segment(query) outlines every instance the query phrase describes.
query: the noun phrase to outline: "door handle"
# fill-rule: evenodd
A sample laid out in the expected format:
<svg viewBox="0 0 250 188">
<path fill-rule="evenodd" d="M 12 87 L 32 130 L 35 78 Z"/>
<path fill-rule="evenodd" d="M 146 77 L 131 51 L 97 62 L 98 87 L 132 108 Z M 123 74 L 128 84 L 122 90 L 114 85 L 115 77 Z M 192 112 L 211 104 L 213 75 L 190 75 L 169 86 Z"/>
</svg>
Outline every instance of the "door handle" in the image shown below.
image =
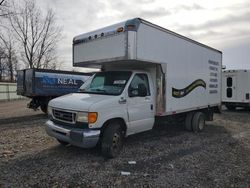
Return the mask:
<svg viewBox="0 0 250 188">
<path fill-rule="evenodd" d="M 150 100 L 150 97 L 145 97 L 145 100 Z"/>
<path fill-rule="evenodd" d="M 126 98 L 122 97 L 119 99 L 119 103 L 121 104 L 125 104 L 126 102 Z"/>
</svg>

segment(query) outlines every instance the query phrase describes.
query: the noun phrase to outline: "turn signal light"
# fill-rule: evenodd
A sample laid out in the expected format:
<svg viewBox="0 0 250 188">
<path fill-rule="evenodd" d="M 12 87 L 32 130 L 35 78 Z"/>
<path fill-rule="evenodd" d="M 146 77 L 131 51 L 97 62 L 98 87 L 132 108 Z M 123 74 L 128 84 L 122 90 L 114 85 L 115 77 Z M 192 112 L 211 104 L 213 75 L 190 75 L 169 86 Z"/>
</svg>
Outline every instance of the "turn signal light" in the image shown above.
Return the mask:
<svg viewBox="0 0 250 188">
<path fill-rule="evenodd" d="M 94 123 L 98 120 L 97 119 L 98 115 L 97 112 L 89 112 L 88 115 L 88 123 L 91 123 L 89 124 Z"/>
</svg>

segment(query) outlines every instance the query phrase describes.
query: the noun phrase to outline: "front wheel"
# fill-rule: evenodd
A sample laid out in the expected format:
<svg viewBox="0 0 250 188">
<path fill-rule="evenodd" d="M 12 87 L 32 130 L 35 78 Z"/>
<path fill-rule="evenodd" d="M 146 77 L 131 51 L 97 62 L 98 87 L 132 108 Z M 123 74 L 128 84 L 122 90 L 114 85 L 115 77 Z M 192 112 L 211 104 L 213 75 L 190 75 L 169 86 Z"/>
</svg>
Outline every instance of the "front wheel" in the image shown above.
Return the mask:
<svg viewBox="0 0 250 188">
<path fill-rule="evenodd" d="M 65 146 L 69 145 L 69 143 L 58 139 L 57 140 L 61 145 Z"/>
<path fill-rule="evenodd" d="M 117 123 L 113 123 L 108 125 L 104 131 L 102 138 L 101 146 L 102 154 L 105 158 L 113 158 L 117 156 L 120 152 L 122 148 L 124 136 L 123 134 L 121 125 Z"/>
</svg>

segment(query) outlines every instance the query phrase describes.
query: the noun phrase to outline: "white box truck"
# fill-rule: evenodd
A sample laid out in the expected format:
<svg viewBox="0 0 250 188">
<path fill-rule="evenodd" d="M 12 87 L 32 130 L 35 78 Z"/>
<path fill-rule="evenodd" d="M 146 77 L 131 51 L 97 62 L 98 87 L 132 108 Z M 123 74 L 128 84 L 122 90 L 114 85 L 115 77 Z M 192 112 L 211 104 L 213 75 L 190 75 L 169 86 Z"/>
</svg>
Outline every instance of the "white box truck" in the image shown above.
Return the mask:
<svg viewBox="0 0 250 188">
<path fill-rule="evenodd" d="M 250 70 L 227 70 L 222 72 L 222 101 L 225 106 L 230 110 L 234 110 L 238 107 L 243 107 L 249 110 L 250 106 Z"/>
<path fill-rule="evenodd" d="M 46 130 L 49 135 L 56 138 L 63 144 L 70 144 L 82 147 L 94 147 L 99 143 L 104 156 L 111 158 L 117 155 L 121 148 L 124 137 L 152 129 L 156 121 L 163 118 L 179 118 L 184 119 L 186 129 L 198 132 L 203 129 L 205 122 L 213 119 L 213 113 L 219 110 L 221 103 L 221 77 L 222 53 L 217 50 L 141 19 L 136 18 L 88 33 L 77 36 L 73 39 L 73 66 L 98 68 L 102 70 L 89 78 L 81 88 L 79 93 L 70 94 L 51 100 L 48 107 L 49 119 L 46 124 Z"/>
</svg>

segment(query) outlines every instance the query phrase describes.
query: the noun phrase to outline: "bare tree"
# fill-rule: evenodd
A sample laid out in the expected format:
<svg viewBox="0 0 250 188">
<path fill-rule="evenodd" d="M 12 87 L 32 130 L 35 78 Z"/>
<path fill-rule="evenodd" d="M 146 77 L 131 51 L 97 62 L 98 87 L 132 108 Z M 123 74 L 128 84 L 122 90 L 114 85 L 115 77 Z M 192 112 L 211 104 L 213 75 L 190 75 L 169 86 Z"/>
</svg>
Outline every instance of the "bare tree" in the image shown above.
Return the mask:
<svg viewBox="0 0 250 188">
<path fill-rule="evenodd" d="M 4 16 L 5 14 L 6 13 L 2 13 L 4 12 L 4 8 L 3 3 L 4 5 L 4 0 L 1 0 L 0 3 L 0 16 Z"/>
<path fill-rule="evenodd" d="M 18 66 L 18 62 L 15 49 L 16 48 L 15 41 L 13 35 L 13 33 L 8 22 L 8 16 L 11 16 L 12 14 L 10 7 L 10 1 L 12 0 L 0 0 L 0 19 L 1 17 L 0 24 L 0 80 L 7 80 L 14 81 L 16 72 Z"/>
<path fill-rule="evenodd" d="M 15 43 L 12 36 L 11 37 L 11 33 L 10 33 L 6 36 L 8 37 L 4 37 L 4 36 L 0 34 L 0 45 L 2 46 L 0 50 L 1 50 L 1 65 L 0 65 L 2 69 L 1 74 L 1 75 L 5 72 L 3 71 L 7 71 L 9 76 L 10 81 L 14 81 L 15 79 L 15 75 L 17 68 L 17 63 L 18 63 L 16 54 L 14 46 L 14 42 Z"/>
<path fill-rule="evenodd" d="M 5 0 L 1 0 L 0 3 L 0 7 L 4 2 Z"/>
<path fill-rule="evenodd" d="M 37 6 L 35 0 L 24 0 L 24 4 L 20 6 L 12 5 L 14 14 L 9 17 L 10 24 L 20 45 L 22 49 L 21 54 L 22 59 L 26 65 L 30 68 L 54 68 L 54 63 L 56 56 L 56 47 L 59 40 L 61 36 L 61 29 L 55 22 L 55 16 L 54 12 L 50 9 L 49 9 L 44 17 L 41 11 Z M 53 66 L 50 66 L 51 63 Z"/>
<path fill-rule="evenodd" d="M 11 11 L 10 13 L 9 8 L 6 0 L 0 0 L 0 17 L 5 17 L 11 14 Z"/>
<path fill-rule="evenodd" d="M 5 55 L 4 51 L 2 47 L 0 47 L 0 81 L 4 80 L 3 79 L 3 75 L 5 70 L 5 66 L 6 66 L 4 59 L 5 61 Z"/>
</svg>

